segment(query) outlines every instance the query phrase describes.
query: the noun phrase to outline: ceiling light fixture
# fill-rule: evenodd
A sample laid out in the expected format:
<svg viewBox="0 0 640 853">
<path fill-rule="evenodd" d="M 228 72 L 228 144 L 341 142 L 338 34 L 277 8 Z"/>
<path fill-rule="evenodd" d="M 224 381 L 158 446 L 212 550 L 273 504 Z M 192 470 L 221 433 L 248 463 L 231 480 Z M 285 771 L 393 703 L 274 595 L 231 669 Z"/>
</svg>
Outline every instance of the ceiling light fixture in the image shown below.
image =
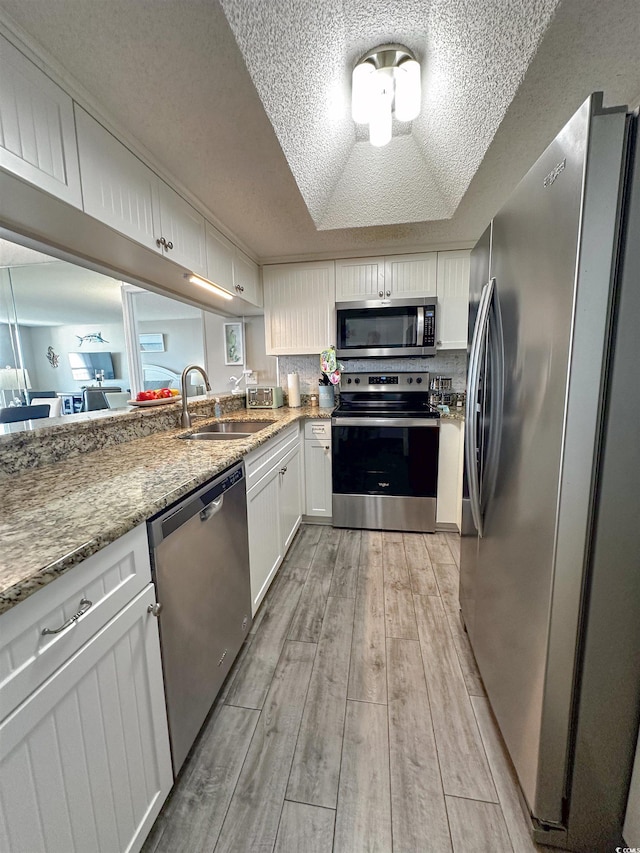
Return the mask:
<svg viewBox="0 0 640 853">
<path fill-rule="evenodd" d="M 385 146 L 391 140 L 393 113 L 398 121 L 407 122 L 417 117 L 420 111 L 421 99 L 421 85 L 420 66 L 411 52 L 404 46 L 393 44 L 375 48 L 359 60 L 352 73 L 352 116 L 355 123 L 369 125 L 370 143 L 377 147 Z"/>
<path fill-rule="evenodd" d="M 190 283 L 198 285 L 206 289 L 210 290 L 215 294 L 227 300 L 231 300 L 234 296 L 217 285 L 201 277 L 194 274 L 185 274 L 185 277 Z"/>
</svg>

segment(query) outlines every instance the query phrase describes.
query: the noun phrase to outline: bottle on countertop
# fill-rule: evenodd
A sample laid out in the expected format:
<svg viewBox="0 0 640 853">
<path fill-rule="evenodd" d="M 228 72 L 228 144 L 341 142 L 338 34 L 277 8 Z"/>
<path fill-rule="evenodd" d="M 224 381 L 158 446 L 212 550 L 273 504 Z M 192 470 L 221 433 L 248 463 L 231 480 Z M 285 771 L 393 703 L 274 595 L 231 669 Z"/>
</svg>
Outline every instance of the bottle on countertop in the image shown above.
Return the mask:
<svg viewBox="0 0 640 853">
<path fill-rule="evenodd" d="M 222 410 L 219 397 L 215 397 L 214 414 L 215 418 L 220 418 L 222 415 Z"/>
</svg>

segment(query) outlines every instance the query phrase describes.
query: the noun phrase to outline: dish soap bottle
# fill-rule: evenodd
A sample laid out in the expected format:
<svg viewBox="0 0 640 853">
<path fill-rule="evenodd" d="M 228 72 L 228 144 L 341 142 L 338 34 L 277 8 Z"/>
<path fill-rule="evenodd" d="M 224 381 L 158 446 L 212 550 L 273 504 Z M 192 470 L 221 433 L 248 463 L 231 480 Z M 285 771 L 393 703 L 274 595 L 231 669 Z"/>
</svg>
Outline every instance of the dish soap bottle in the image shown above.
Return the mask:
<svg viewBox="0 0 640 853">
<path fill-rule="evenodd" d="M 222 410 L 219 397 L 215 397 L 214 414 L 215 418 L 220 418 L 222 415 Z"/>
</svg>

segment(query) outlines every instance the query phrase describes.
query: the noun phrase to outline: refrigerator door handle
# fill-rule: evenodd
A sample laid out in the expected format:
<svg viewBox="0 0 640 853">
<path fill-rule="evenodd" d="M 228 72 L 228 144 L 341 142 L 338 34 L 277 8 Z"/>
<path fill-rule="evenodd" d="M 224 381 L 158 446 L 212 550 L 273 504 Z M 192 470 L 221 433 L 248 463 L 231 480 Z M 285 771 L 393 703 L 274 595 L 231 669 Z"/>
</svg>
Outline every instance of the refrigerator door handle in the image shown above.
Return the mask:
<svg viewBox="0 0 640 853">
<path fill-rule="evenodd" d="M 496 486 L 503 421 L 503 408 L 505 381 L 504 335 L 499 297 L 496 280 L 492 279 L 493 285 L 488 315 L 488 325 L 486 337 L 488 349 L 488 358 L 491 364 L 491 409 L 489 413 L 489 437 L 480 486 L 480 508 L 483 521 L 488 506 Z"/>
<path fill-rule="evenodd" d="M 483 346 L 486 339 L 486 331 L 492 294 L 495 281 L 493 279 L 483 286 L 476 322 L 474 329 L 470 354 L 466 411 L 467 427 L 465 431 L 465 446 L 470 502 L 473 520 L 479 535 L 482 536 L 482 517 L 480 501 L 480 490 L 478 462 L 477 428 L 479 415 L 478 406 L 478 397 L 480 378 L 480 368 Z"/>
</svg>

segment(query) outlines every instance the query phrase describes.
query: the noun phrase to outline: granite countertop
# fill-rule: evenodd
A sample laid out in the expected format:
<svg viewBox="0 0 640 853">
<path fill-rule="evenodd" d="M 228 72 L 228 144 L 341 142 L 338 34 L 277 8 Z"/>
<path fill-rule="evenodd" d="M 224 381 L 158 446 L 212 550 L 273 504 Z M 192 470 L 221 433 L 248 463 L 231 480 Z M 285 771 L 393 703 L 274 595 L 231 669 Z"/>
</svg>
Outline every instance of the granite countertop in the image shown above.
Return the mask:
<svg viewBox="0 0 640 853">
<path fill-rule="evenodd" d="M 0 482 L 0 614 L 66 571 L 193 490 L 267 441 L 288 425 L 306 418 L 329 418 L 332 410 L 306 406 L 296 409 L 242 410 L 194 422 L 194 429 L 207 422 L 241 420 L 276 420 L 274 424 L 245 439 L 218 442 L 182 441 L 176 438 L 184 429 L 172 429 L 71 458 L 18 472 Z"/>
<path fill-rule="evenodd" d="M 300 420 L 331 417 L 331 410 L 308 406 L 292 409 L 240 410 L 194 422 L 194 428 L 216 421 L 267 420 L 276 422 L 248 438 L 229 442 L 180 441 L 176 437 L 185 429 L 173 428 L 57 461 L 18 471 L 0 481 L 0 613 L 4 612 L 91 555 L 195 489 L 267 441 L 287 426 Z M 442 419 L 463 419 L 465 410 L 453 410 Z"/>
</svg>

